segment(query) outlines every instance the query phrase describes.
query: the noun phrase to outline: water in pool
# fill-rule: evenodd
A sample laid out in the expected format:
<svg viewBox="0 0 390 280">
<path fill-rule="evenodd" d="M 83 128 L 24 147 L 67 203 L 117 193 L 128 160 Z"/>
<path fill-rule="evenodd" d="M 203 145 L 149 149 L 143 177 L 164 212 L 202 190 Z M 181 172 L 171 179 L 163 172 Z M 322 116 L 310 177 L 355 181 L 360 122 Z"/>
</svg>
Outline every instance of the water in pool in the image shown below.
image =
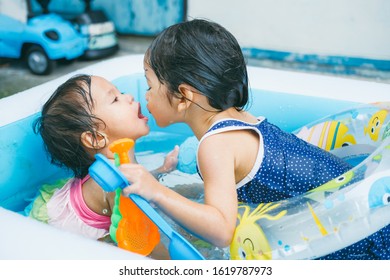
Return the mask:
<svg viewBox="0 0 390 280">
<path fill-rule="evenodd" d="M 203 202 L 203 183 L 198 174 L 188 174 L 176 170 L 160 178 L 160 182 L 164 185 L 173 189 L 182 195 L 192 200 L 199 202 Z M 198 238 L 187 232 L 162 212 L 156 209 L 165 220 L 178 232 L 197 248 L 202 255 L 207 259 L 212 260 L 228 259 L 228 248 L 218 248 Z M 154 153 L 156 152 L 148 152 L 136 153 L 137 161 L 149 170 L 152 170 L 162 165 L 166 152 Z M 169 244 L 169 239 L 162 234 L 162 239 L 165 244 Z"/>
</svg>

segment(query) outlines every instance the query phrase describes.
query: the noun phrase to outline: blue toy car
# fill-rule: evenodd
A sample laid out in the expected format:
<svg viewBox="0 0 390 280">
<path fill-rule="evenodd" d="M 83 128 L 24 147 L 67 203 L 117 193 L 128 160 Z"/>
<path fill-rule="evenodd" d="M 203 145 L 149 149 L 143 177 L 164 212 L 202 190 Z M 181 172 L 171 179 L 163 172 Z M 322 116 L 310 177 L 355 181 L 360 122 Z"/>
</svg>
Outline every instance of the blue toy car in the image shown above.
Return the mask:
<svg viewBox="0 0 390 280">
<path fill-rule="evenodd" d="M 88 41 L 88 46 L 82 58 L 88 60 L 96 59 L 106 57 L 115 53 L 119 50 L 119 44 L 114 24 L 106 15 L 105 11 L 101 9 L 92 9 L 91 4 L 92 0 L 58 0 L 54 1 L 46 0 L 31 0 L 30 11 L 34 14 L 45 14 L 54 13 L 59 15 L 73 24 L 74 28 Z"/>
<path fill-rule="evenodd" d="M 23 59 L 25 60 L 30 71 L 35 74 L 40 75 L 46 75 L 51 73 L 57 60 L 70 61 L 83 55 L 88 46 L 88 40 L 79 33 L 70 22 L 55 14 L 45 14 L 29 18 L 24 21 L 19 18 L 15 18 L 10 14 L 0 13 L 0 57 L 6 58 Z"/>
<path fill-rule="evenodd" d="M 88 39 L 88 47 L 84 54 L 83 58 L 88 59 L 95 59 L 105 57 L 111 55 L 115 53 L 119 50 L 119 46 L 118 41 L 113 22 L 109 20 L 103 10 L 87 10 L 83 13 L 78 15 L 70 20 L 74 25 L 76 30 L 83 36 Z"/>
</svg>

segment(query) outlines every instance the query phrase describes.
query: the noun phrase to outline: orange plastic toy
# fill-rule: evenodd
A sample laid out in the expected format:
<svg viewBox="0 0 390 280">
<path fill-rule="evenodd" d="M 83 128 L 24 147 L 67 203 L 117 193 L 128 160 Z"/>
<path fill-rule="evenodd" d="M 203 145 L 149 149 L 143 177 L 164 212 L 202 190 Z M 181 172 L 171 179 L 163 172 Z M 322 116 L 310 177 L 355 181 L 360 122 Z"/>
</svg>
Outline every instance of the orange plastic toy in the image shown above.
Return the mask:
<svg viewBox="0 0 390 280">
<path fill-rule="evenodd" d="M 134 141 L 131 139 L 127 138 L 123 138 L 113 142 L 109 145 L 109 148 L 111 152 L 118 154 L 120 160 L 120 164 L 129 163 L 130 163 L 130 160 L 128 156 L 128 152 L 134 145 Z"/>
<path fill-rule="evenodd" d="M 111 217 L 112 223 L 110 229 L 110 236 L 118 245 L 118 247 L 143 255 L 147 255 L 151 253 L 154 248 L 160 241 L 160 234 L 158 228 L 134 203 L 130 198 L 121 195 L 121 189 L 116 190 L 115 204 L 113 208 L 113 213 Z M 134 146 L 134 140 L 126 138 L 113 142 L 109 147 L 110 151 L 118 155 L 119 157 L 119 164 L 129 163 L 128 151 Z"/>
</svg>

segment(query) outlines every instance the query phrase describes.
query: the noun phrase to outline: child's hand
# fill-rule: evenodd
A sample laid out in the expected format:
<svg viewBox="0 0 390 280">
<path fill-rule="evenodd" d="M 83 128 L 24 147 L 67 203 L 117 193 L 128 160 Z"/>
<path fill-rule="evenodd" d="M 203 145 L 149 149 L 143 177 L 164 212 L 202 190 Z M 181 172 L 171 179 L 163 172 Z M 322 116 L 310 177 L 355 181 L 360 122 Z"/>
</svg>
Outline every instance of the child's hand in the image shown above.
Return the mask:
<svg viewBox="0 0 390 280">
<path fill-rule="evenodd" d="M 161 171 L 165 172 L 163 173 L 168 173 L 176 169 L 178 162 L 179 147 L 180 146 L 176 145 L 173 150 L 169 152 L 166 156 L 163 164 L 161 168 Z"/>
<path fill-rule="evenodd" d="M 133 164 L 123 164 L 118 167 L 119 169 L 127 179 L 130 185 L 122 190 L 123 195 L 127 196 L 130 194 L 137 194 L 141 196 L 145 199 L 151 202 L 156 200 L 161 190 L 160 190 L 162 186 L 159 183 L 154 177 L 146 168 L 141 165 L 137 164 Z"/>
</svg>

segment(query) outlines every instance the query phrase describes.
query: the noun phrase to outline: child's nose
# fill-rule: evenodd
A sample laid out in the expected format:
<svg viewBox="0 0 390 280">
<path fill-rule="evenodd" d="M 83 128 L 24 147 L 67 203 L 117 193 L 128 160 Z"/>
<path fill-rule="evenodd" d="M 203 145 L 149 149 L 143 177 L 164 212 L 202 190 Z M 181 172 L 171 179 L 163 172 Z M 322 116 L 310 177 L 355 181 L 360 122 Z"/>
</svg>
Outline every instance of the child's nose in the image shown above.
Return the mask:
<svg viewBox="0 0 390 280">
<path fill-rule="evenodd" d="M 126 94 L 129 104 L 130 103 L 134 102 L 134 97 L 130 94 Z"/>
</svg>

